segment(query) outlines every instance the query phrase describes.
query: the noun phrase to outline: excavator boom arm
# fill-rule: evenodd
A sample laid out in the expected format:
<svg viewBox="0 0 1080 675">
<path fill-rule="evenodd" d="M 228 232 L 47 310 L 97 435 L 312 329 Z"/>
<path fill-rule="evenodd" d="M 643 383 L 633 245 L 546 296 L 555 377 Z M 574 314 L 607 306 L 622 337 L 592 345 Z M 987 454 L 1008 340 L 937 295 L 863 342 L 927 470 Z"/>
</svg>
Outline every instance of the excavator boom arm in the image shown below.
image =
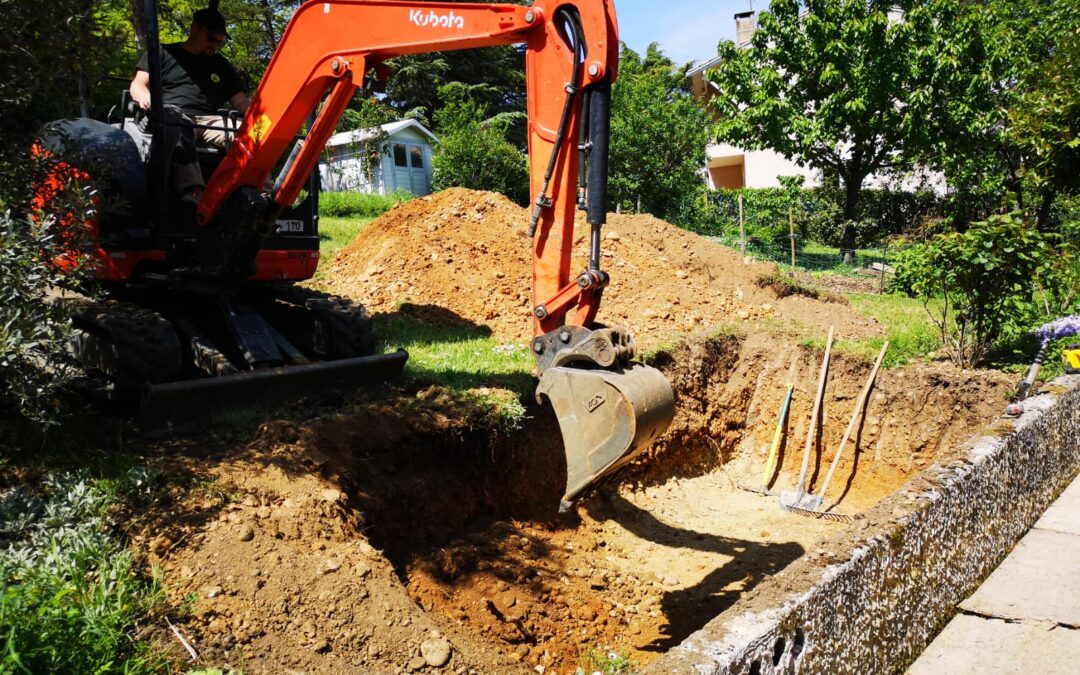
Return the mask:
<svg viewBox="0 0 1080 675">
<path fill-rule="evenodd" d="M 579 309 L 568 321 L 587 326 L 596 314 L 602 283 L 583 288 L 571 278 L 570 262 L 576 194 L 581 157 L 576 147 L 582 118 L 580 99 L 585 89 L 611 85 L 617 65 L 617 24 L 611 0 L 540 0 L 531 6 L 440 2 L 404 2 L 393 0 L 309 0 L 296 11 L 249 107 L 235 143 L 209 182 L 198 211 L 199 223 L 210 223 L 233 192 L 244 186 L 260 190 L 310 114 L 325 100 L 303 143 L 296 146 L 271 195 L 271 209 L 292 204 L 316 164 L 322 149 L 366 73 L 391 58 L 407 54 L 521 43 L 526 45 L 528 126 L 532 194 L 545 204 L 539 211 L 534 246 L 535 331 L 538 336 L 562 325 L 575 304 Z"/>
</svg>

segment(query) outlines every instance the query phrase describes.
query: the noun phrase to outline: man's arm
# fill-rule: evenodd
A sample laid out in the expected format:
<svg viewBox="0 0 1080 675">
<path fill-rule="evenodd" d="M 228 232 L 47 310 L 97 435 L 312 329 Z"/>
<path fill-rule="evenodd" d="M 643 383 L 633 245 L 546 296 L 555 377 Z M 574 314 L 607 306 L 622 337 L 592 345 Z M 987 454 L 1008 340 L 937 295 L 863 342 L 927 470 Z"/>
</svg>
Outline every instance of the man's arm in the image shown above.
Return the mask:
<svg viewBox="0 0 1080 675">
<path fill-rule="evenodd" d="M 137 71 L 129 86 L 129 92 L 134 102 L 143 110 L 149 110 L 151 107 L 151 94 L 149 89 L 150 79 L 148 71 L 138 70 Z"/>
<path fill-rule="evenodd" d="M 233 107 L 242 114 L 246 113 L 249 104 L 249 100 L 245 92 L 239 91 L 230 98 L 230 102 Z"/>
</svg>

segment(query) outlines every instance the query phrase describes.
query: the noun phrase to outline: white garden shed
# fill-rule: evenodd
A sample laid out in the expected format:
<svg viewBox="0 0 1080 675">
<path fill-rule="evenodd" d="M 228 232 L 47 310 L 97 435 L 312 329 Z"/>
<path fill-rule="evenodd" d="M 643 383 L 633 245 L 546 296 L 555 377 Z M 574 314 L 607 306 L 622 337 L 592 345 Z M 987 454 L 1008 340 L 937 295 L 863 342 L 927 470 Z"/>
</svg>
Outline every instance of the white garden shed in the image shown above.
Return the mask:
<svg viewBox="0 0 1080 675">
<path fill-rule="evenodd" d="M 366 193 L 388 194 L 398 190 L 407 190 L 417 197 L 430 194 L 432 187 L 432 163 L 433 145 L 437 140 L 436 136 L 415 119 L 408 119 L 382 125 L 378 128 L 351 131 L 332 135 L 328 141 L 319 166 L 323 191 L 354 191 Z M 368 162 L 375 159 L 375 153 L 364 153 L 364 142 L 382 133 L 386 135 L 377 152 L 377 164 L 369 173 Z"/>
</svg>

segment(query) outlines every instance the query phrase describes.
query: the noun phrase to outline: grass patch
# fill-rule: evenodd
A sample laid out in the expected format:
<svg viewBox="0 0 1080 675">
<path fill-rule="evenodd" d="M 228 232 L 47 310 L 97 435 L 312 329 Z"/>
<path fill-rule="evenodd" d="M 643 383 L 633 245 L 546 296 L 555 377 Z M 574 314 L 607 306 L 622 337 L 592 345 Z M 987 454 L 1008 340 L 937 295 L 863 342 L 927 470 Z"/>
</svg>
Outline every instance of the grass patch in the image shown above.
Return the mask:
<svg viewBox="0 0 1080 675">
<path fill-rule="evenodd" d="M 148 490 L 153 481 L 145 470 L 133 469 L 116 479 L 94 479 L 83 473 L 49 473 L 35 489 L 23 482 L 0 492 L 0 575 L 5 583 L 0 599 L 0 638 L 3 642 L 0 673 L 89 673 L 110 672 L 143 673 L 167 672 L 169 665 L 163 657 L 153 655 L 146 644 L 136 641 L 134 622 L 155 610 L 165 599 L 158 582 L 139 576 L 133 559 L 114 532 L 106 511 L 117 497 L 132 490 Z"/>
<path fill-rule="evenodd" d="M 332 254 L 352 241 L 375 217 L 331 217 L 321 216 L 319 222 L 320 251 L 322 256 L 328 259 Z"/>
<path fill-rule="evenodd" d="M 533 373 L 535 362 L 531 352 L 526 344 L 500 342 L 491 336 L 488 328 L 466 324 L 435 326 L 408 316 L 406 308 L 394 314 L 379 314 L 374 317 L 376 328 L 384 345 L 384 351 L 389 352 L 401 347 L 410 352 L 405 374 L 413 379 L 440 385 L 457 394 L 478 398 L 486 406 L 497 410 L 504 423 L 511 427 L 517 426 L 525 414 L 524 397 L 533 395 L 535 384 Z"/>
<path fill-rule="evenodd" d="M 321 216 L 352 218 L 358 217 L 373 218 L 380 215 L 396 205 L 413 199 L 413 195 L 409 191 L 400 190 L 387 195 L 361 193 L 357 192 L 322 192 L 319 196 L 319 211 Z"/>
<path fill-rule="evenodd" d="M 939 330 L 930 319 L 922 300 L 896 295 L 882 295 L 854 294 L 849 296 L 850 305 L 860 313 L 879 322 L 886 327 L 890 347 L 883 362 L 883 367 L 896 367 L 911 361 L 925 358 L 942 347 Z M 879 337 L 864 341 L 839 341 L 837 346 L 847 352 L 863 355 L 869 360 L 874 359 L 883 342 Z"/>
</svg>

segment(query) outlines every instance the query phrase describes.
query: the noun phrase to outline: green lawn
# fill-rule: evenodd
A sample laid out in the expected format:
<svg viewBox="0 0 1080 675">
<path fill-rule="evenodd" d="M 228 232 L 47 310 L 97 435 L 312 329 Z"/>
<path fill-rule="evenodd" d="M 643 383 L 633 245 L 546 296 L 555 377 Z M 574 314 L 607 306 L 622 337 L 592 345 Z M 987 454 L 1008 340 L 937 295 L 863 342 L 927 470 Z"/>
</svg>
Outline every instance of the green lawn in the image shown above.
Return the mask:
<svg viewBox="0 0 1080 675">
<path fill-rule="evenodd" d="M 913 360 L 921 359 L 942 347 L 938 328 L 932 322 L 921 300 L 895 295 L 852 294 L 848 296 L 851 306 L 863 315 L 877 320 L 886 327 L 890 347 L 884 361 L 886 367 L 898 366 Z M 872 360 L 880 349 L 883 340 L 875 339 L 861 342 L 841 343 L 850 352 L 864 354 Z M 931 303 L 932 310 L 936 301 Z"/>
<path fill-rule="evenodd" d="M 332 254 L 352 241 L 363 228 L 375 219 L 374 217 L 341 217 L 321 216 L 319 220 L 320 246 L 321 254 L 328 259 Z"/>
</svg>

